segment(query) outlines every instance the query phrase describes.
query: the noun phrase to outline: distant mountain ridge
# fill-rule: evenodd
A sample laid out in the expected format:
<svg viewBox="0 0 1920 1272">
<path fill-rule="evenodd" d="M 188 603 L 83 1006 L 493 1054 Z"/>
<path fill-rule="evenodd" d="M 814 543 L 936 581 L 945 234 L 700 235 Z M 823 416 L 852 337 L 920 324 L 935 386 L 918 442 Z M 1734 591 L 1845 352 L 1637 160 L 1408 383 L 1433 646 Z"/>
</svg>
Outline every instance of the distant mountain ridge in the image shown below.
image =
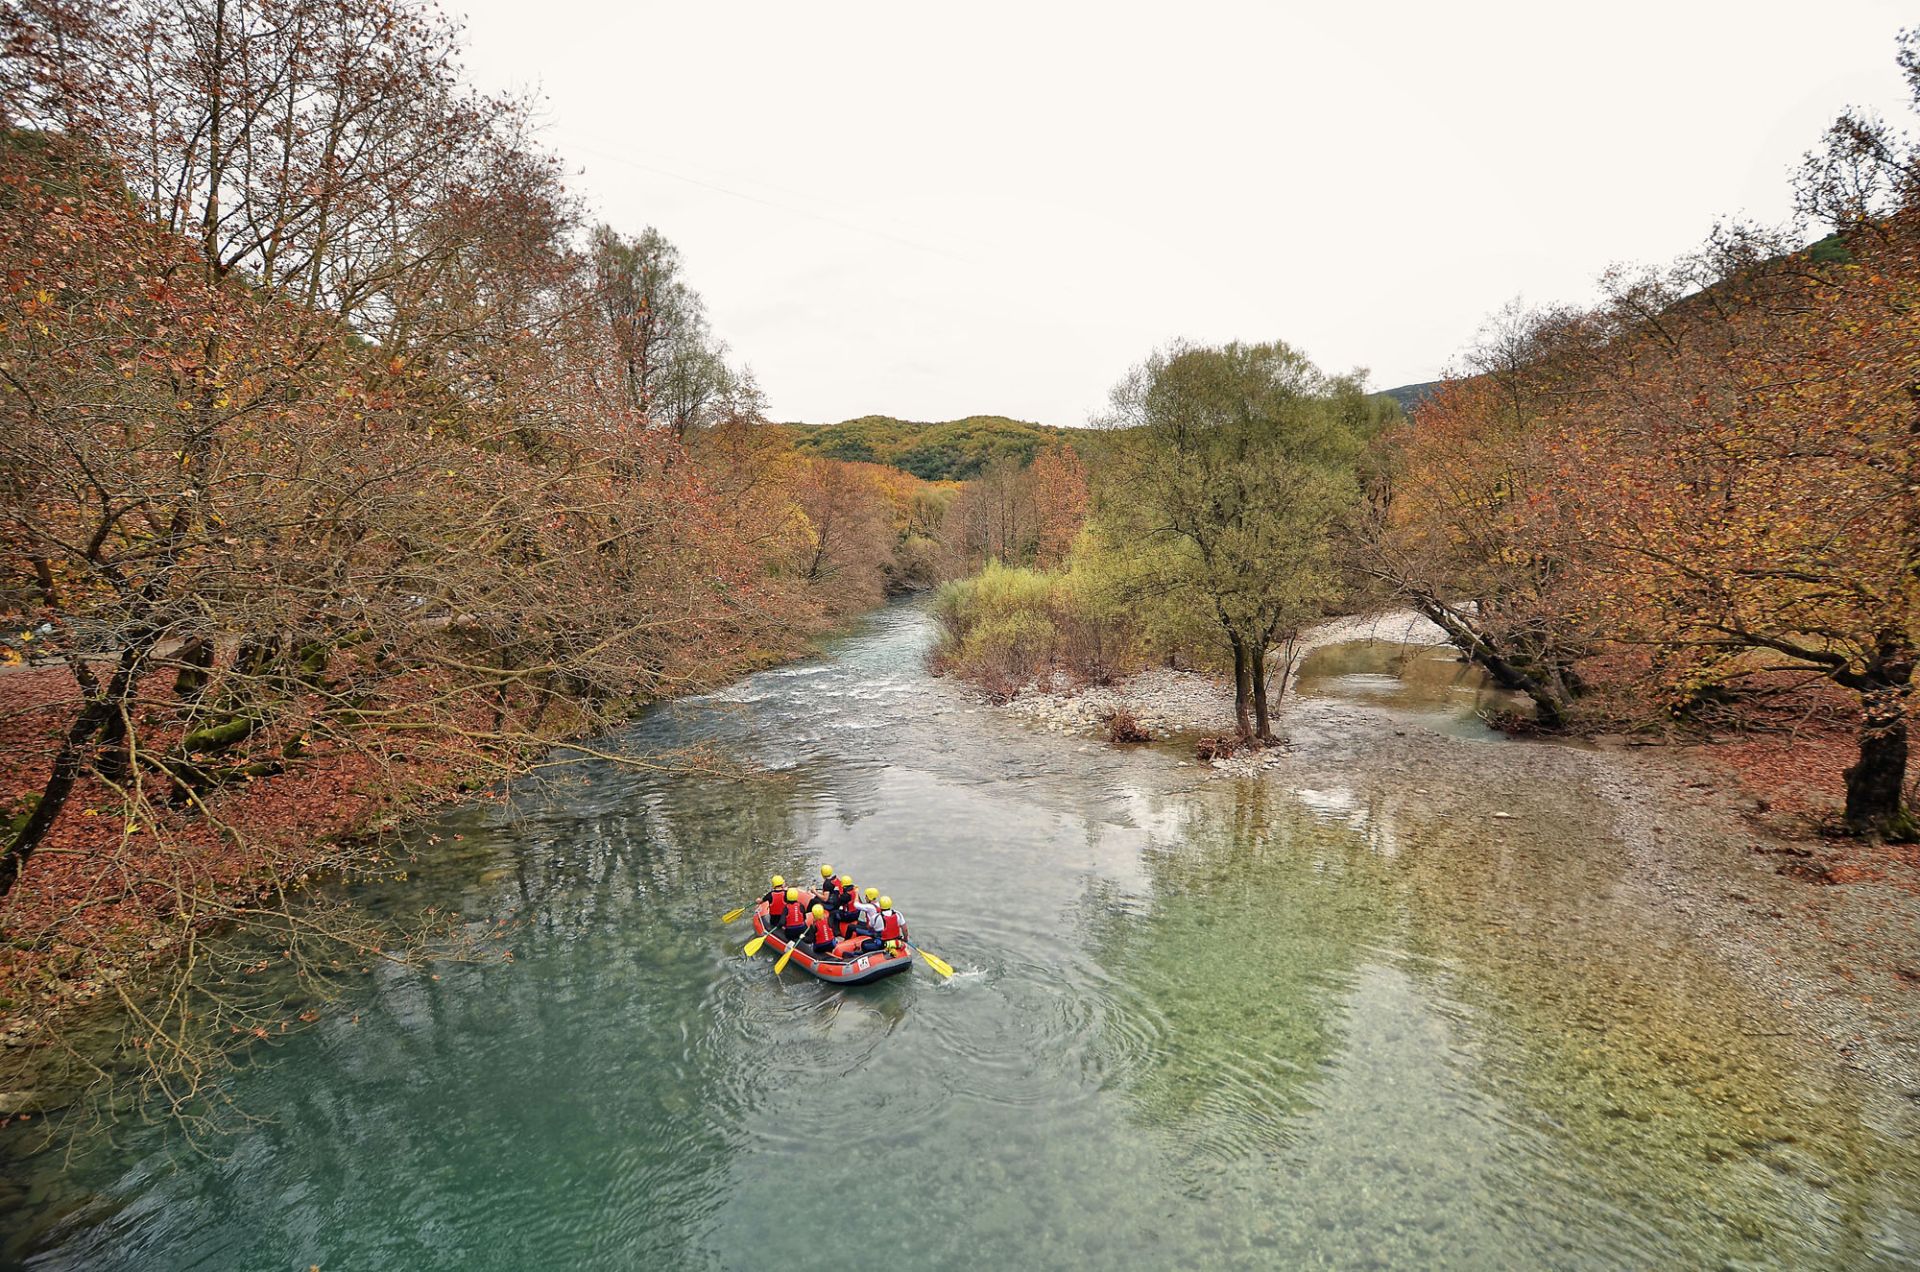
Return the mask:
<svg viewBox="0 0 1920 1272">
<path fill-rule="evenodd" d="M 1446 382 L 1442 380 L 1408 384 L 1378 391 L 1378 395 L 1392 398 L 1400 407 L 1402 412 L 1408 419 L 1412 418 L 1415 406 L 1435 393 Z"/>
<path fill-rule="evenodd" d="M 959 481 L 971 479 L 997 460 L 1012 458 L 1025 465 L 1043 447 L 1078 431 L 993 415 L 977 415 L 944 422 L 915 422 L 876 414 L 832 424 L 786 424 L 799 451 L 839 460 L 885 464 L 930 481 Z"/>
</svg>

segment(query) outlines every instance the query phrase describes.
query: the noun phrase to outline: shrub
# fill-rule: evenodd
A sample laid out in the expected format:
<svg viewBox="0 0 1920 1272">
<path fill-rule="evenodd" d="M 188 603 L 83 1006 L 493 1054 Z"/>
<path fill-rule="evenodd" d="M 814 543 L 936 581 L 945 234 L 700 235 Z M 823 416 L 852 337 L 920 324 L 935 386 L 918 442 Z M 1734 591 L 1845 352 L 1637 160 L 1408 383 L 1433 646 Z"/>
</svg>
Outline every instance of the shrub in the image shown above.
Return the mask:
<svg viewBox="0 0 1920 1272">
<path fill-rule="evenodd" d="M 1122 609 L 1106 600 L 1107 592 L 1070 563 L 1066 570 L 1047 572 L 990 562 L 978 575 L 942 586 L 932 609 L 942 631 L 932 659 L 936 671 L 950 671 L 1000 697 L 1011 697 L 1030 682 L 1059 674 L 1080 682 L 1105 682 L 1138 664 L 1130 626 Z"/>
<path fill-rule="evenodd" d="M 1228 734 L 1216 737 L 1202 737 L 1196 744 L 1196 757 L 1204 762 L 1229 759 L 1235 754 L 1238 746 L 1237 740 Z"/>
</svg>

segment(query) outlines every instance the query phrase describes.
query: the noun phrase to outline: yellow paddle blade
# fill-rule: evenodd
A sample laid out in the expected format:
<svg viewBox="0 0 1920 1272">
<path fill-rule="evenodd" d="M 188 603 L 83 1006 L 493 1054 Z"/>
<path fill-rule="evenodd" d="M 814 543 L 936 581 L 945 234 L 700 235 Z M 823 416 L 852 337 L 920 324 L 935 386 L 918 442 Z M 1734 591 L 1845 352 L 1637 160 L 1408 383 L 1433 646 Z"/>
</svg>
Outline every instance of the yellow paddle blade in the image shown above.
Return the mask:
<svg viewBox="0 0 1920 1272">
<path fill-rule="evenodd" d="M 776 963 L 774 969 L 776 976 L 781 973 L 792 955 L 796 946 L 795 944 L 789 944 L 787 948 Z"/>
<path fill-rule="evenodd" d="M 745 907 L 741 907 L 730 911 L 721 917 L 722 924 L 729 924 L 739 918 L 744 913 Z"/>
<path fill-rule="evenodd" d="M 918 953 L 944 978 L 951 978 L 954 974 L 954 969 L 944 961 L 922 948 L 915 947 Z"/>
<path fill-rule="evenodd" d="M 767 939 L 764 934 L 751 939 L 743 948 L 743 952 L 748 958 L 756 955 Z"/>
</svg>

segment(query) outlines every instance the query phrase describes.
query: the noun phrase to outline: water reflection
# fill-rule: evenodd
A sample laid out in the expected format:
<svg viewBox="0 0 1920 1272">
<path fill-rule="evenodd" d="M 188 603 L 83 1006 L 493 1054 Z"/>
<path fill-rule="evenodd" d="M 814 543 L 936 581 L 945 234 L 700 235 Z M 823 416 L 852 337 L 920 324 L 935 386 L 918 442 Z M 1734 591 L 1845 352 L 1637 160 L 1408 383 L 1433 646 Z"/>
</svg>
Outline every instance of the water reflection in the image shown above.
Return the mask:
<svg viewBox="0 0 1920 1272">
<path fill-rule="evenodd" d="M 1191 1180 L 1214 1168 L 1266 1168 L 1287 1176 L 1288 1219 L 1267 1224 L 1273 1247 L 1301 1259 L 1324 1257 L 1347 1236 L 1391 1230 L 1399 1257 L 1427 1263 L 1507 1258 L 1518 1244 L 1556 1266 L 1644 1265 L 1679 1261 L 1836 1266 L 1903 1265 L 1916 1251 L 1915 1162 L 1905 1137 L 1876 1131 L 1871 1110 L 1784 1040 L 1761 1000 L 1692 954 L 1627 899 L 1617 856 L 1569 851 L 1591 836 L 1588 813 L 1574 807 L 1505 842 L 1410 806 L 1381 817 L 1382 792 L 1295 791 L 1290 798 L 1247 782 L 1226 799 L 1192 802 L 1176 836 L 1148 851 L 1153 886 L 1140 912 L 1111 916 L 1108 942 L 1130 1010 L 1109 1041 L 1125 1059 L 1125 1094 Z M 1347 1253 L 1364 1262 L 1365 1239 Z"/>
<path fill-rule="evenodd" d="M 1141 1123 L 1166 1133 L 1169 1151 L 1185 1163 L 1285 1148 L 1293 1133 L 1289 1118 L 1312 1104 L 1310 1087 L 1341 1047 L 1346 1024 L 1342 1000 L 1355 984 L 1358 970 L 1391 918 L 1378 906 L 1380 865 L 1359 836 L 1292 809 L 1275 809 L 1281 798 L 1263 783 L 1236 783 L 1226 798 L 1191 804 L 1176 835 L 1156 842 L 1144 853 L 1151 889 L 1142 909 L 1103 906 L 1096 937 L 1122 1009 L 1109 1025 L 1110 1044 Z"/>
<path fill-rule="evenodd" d="M 1526 696 L 1503 690 L 1474 665 L 1464 660 L 1449 646 L 1428 646 L 1370 639 L 1329 644 L 1314 650 L 1301 662 L 1298 689 L 1309 696 L 1351 700 L 1387 708 L 1402 717 L 1440 732 L 1477 741 L 1499 741 L 1503 736 L 1484 723 L 1488 713 L 1532 715 L 1533 706 Z"/>
</svg>

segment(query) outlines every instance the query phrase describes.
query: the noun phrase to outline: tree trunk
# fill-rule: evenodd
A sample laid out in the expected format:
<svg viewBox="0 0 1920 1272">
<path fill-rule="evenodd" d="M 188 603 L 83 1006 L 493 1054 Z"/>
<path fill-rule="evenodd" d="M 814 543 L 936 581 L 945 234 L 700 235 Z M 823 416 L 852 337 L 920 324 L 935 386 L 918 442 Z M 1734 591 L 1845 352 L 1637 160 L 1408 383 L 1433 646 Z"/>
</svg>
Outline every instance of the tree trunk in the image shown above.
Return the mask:
<svg viewBox="0 0 1920 1272">
<path fill-rule="evenodd" d="M 124 782 L 131 773 L 131 753 L 127 741 L 129 727 L 127 702 L 119 702 L 111 707 L 101 725 L 94 749 L 94 769 L 106 781 L 116 784 Z"/>
<path fill-rule="evenodd" d="M 249 634 L 242 639 L 233 658 L 232 671 L 243 680 L 257 680 L 265 676 L 278 660 L 282 637 L 277 633 L 263 634 Z M 246 694 L 246 686 L 241 686 L 235 691 Z"/>
<path fill-rule="evenodd" d="M 1909 748 L 1907 713 L 1905 707 L 1906 684 L 1879 684 L 1862 693 L 1863 716 L 1857 762 L 1846 770 L 1845 822 L 1854 833 L 1907 843 L 1920 837 L 1920 824 L 1905 803 L 1904 794 Z"/>
<path fill-rule="evenodd" d="M 1255 679 L 1255 707 L 1260 740 L 1271 745 L 1276 740 L 1271 731 L 1270 719 L 1284 701 L 1296 661 L 1296 636 L 1289 636 L 1279 644 L 1283 654 L 1278 667 L 1279 691 L 1270 698 L 1269 687 L 1272 681 L 1272 658 L 1263 656 L 1261 674 Z"/>
<path fill-rule="evenodd" d="M 1564 724 L 1568 700 L 1549 684 L 1523 670 L 1499 651 L 1472 625 L 1435 597 L 1412 589 L 1402 589 L 1416 609 L 1443 629 L 1451 643 L 1476 664 L 1482 667 L 1502 688 L 1526 694 L 1535 704 L 1538 722 L 1546 728 L 1559 728 Z"/>
<path fill-rule="evenodd" d="M 1255 736 L 1263 745 L 1272 744 L 1275 740 L 1272 732 L 1268 696 L 1267 673 L 1267 660 L 1264 648 L 1249 647 L 1249 659 L 1256 730 Z"/>
<path fill-rule="evenodd" d="M 1237 633 L 1228 633 L 1233 656 L 1235 688 L 1235 711 L 1237 735 L 1243 742 L 1253 737 L 1253 728 L 1249 713 L 1251 693 L 1251 679 L 1248 652 L 1244 643 Z"/>
<path fill-rule="evenodd" d="M 74 784 L 89 766 L 96 734 L 122 710 L 139 660 L 133 647 L 123 650 L 114 674 L 104 694 L 86 703 L 70 726 L 57 753 L 33 813 L 13 840 L 0 849 L 0 898 L 7 895 L 48 830 L 61 813 Z"/>
</svg>

